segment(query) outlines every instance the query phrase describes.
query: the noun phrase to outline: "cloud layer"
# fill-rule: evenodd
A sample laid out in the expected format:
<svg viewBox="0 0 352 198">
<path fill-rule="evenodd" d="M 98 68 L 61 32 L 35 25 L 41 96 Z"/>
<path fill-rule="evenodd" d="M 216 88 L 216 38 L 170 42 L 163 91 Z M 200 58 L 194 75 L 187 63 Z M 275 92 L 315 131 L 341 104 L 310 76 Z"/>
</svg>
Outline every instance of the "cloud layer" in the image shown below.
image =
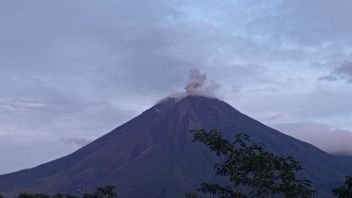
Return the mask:
<svg viewBox="0 0 352 198">
<path fill-rule="evenodd" d="M 187 90 L 191 93 L 215 93 L 219 83 L 225 101 L 242 111 L 270 125 L 280 123 L 324 123 L 328 128 L 352 130 L 350 119 L 352 112 L 350 99 L 352 95 L 351 78 L 351 25 L 352 17 L 350 1 L 289 0 L 267 1 L 254 0 L 216 1 L 201 0 L 189 1 L 164 1 L 108 0 L 101 2 L 86 0 L 34 1 L 15 0 L 0 2 L 0 155 L 3 162 L 0 166 L 0 174 L 33 166 L 73 151 L 78 147 L 62 140 L 95 139 L 140 113 L 160 99 L 172 93 L 184 91 L 184 83 L 188 82 L 187 73 L 197 67 L 201 72 L 194 72 Z M 209 82 L 200 87 L 204 80 L 204 72 L 218 83 Z M 45 153 L 41 152 L 43 147 L 53 149 Z M 33 148 L 28 154 L 27 147 Z"/>
<path fill-rule="evenodd" d="M 296 123 L 292 124 L 289 124 L 277 126 L 279 128 L 284 132 L 290 135 L 299 139 L 310 143 L 318 147 L 323 150 L 333 154 L 346 155 L 352 155 L 352 149 L 351 145 L 352 139 L 352 131 L 345 130 L 341 129 L 334 129 L 324 124 L 318 123 Z"/>
</svg>

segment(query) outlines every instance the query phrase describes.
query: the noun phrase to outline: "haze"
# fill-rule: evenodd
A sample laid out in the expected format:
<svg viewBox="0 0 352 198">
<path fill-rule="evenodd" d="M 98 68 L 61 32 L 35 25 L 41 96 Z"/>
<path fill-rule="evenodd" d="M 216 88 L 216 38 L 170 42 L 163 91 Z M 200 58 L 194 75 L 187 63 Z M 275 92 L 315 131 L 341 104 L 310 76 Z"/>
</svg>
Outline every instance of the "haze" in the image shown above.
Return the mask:
<svg viewBox="0 0 352 198">
<path fill-rule="evenodd" d="M 184 90 L 190 70 L 197 68 L 211 80 L 221 98 L 239 110 L 283 132 L 313 144 L 331 153 L 352 154 L 352 121 L 352 73 L 351 44 L 352 24 L 351 1 L 289 0 L 260 1 L 256 0 L 216 1 L 205 0 L 183 1 L 165 1 L 157 0 L 147 1 L 121 0 L 92 1 L 82 0 L 38 1 L 13 0 L 0 2 L 0 174 L 32 167 L 70 153 L 142 112 L 166 96 Z"/>
</svg>

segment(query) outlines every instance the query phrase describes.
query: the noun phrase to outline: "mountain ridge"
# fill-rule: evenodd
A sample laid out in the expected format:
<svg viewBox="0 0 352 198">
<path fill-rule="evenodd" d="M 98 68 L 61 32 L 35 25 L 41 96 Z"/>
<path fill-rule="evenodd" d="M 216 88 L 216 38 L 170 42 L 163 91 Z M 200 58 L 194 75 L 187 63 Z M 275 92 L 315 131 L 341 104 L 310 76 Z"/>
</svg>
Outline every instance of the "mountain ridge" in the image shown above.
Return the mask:
<svg viewBox="0 0 352 198">
<path fill-rule="evenodd" d="M 212 167 L 217 158 L 202 145 L 192 142 L 192 136 L 188 131 L 192 129 L 219 129 L 225 137 L 233 139 L 235 133 L 244 132 L 249 133 L 254 141 L 265 143 L 268 150 L 285 155 L 291 155 L 303 162 L 304 170 L 299 175 L 310 178 L 323 194 L 327 194 L 330 186 L 343 180 L 345 175 L 352 171 L 352 160 L 347 157 L 343 158 L 331 155 L 311 145 L 284 134 L 261 123 L 240 112 L 225 102 L 217 99 L 198 96 L 188 96 L 181 99 L 169 98 L 158 103 L 138 116 L 127 122 L 82 148 L 69 155 L 33 168 L 0 176 L 0 193 L 11 194 L 23 191 L 53 193 L 58 192 L 65 192 L 77 194 L 91 190 L 97 186 L 112 184 L 119 186 L 121 197 L 136 197 L 148 195 L 147 197 L 177 197 L 189 191 L 195 191 L 201 182 L 222 181 L 213 174 Z"/>
</svg>

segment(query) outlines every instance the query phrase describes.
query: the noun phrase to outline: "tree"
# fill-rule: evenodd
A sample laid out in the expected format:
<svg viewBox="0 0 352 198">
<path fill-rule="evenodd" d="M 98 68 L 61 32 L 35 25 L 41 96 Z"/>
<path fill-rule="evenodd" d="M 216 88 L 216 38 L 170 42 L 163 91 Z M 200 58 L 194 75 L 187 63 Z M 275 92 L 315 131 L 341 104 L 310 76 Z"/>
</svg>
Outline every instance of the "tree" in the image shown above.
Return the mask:
<svg viewBox="0 0 352 198">
<path fill-rule="evenodd" d="M 227 186 L 216 184 L 202 183 L 199 191 L 216 195 L 218 195 L 223 198 L 233 198 L 256 197 L 283 196 L 288 198 L 299 197 L 306 198 L 311 197 L 316 192 L 311 187 L 311 182 L 308 180 L 297 179 L 295 172 L 302 169 L 301 164 L 292 157 L 279 156 L 265 150 L 264 144 L 249 144 L 250 140 L 249 135 L 243 134 L 236 135 L 234 141 L 230 142 L 222 137 L 220 133 L 216 130 L 206 131 L 202 129 L 200 130 L 192 130 L 194 141 L 205 144 L 211 151 L 216 153 L 216 155 L 221 157 L 222 161 L 215 164 L 214 168 L 217 175 L 228 177 L 231 185 Z"/>
<path fill-rule="evenodd" d="M 65 198 L 66 196 L 64 194 L 58 193 L 53 195 L 52 194 L 51 198 Z"/>
<path fill-rule="evenodd" d="M 80 197 L 75 195 L 69 194 L 64 194 L 59 193 L 55 194 L 49 197 L 52 198 L 78 198 Z"/>
<path fill-rule="evenodd" d="M 189 193 L 187 193 L 185 194 L 185 198 L 197 198 L 197 196 L 198 198 L 197 193 L 193 192 Z"/>
<path fill-rule="evenodd" d="M 1 195 L 0 193 L 0 198 L 5 198 Z"/>
<path fill-rule="evenodd" d="M 49 195 L 41 193 L 31 193 L 25 192 L 20 194 L 16 197 L 19 198 L 80 198 L 77 196 L 69 194 L 64 194 L 66 195 L 59 193 L 53 195 Z"/>
<path fill-rule="evenodd" d="M 99 187 L 93 192 L 91 194 L 87 193 L 82 196 L 82 198 L 116 198 L 117 194 L 116 193 L 116 187 L 114 186 L 108 185 L 110 186 Z M 63 194 L 59 193 L 52 195 L 48 195 L 40 193 L 31 193 L 25 192 L 18 195 L 17 198 L 80 198 L 79 196 L 68 194 Z M 0 196 L 0 198 L 3 198 L 1 195 Z"/>
<path fill-rule="evenodd" d="M 346 180 L 344 184 L 344 185 L 337 187 L 332 190 L 333 194 L 340 198 L 351 198 L 352 196 L 352 176 L 346 176 Z"/>
<path fill-rule="evenodd" d="M 25 192 L 20 194 L 16 197 L 19 198 L 50 198 L 50 196 L 45 194 L 39 193 L 31 193 Z"/>
<path fill-rule="evenodd" d="M 94 192 L 91 194 L 85 194 L 84 193 L 83 198 L 115 198 L 117 195 L 115 191 L 116 189 L 116 187 L 114 186 L 109 185 L 109 186 L 102 187 L 98 187 L 95 192 Z"/>
</svg>

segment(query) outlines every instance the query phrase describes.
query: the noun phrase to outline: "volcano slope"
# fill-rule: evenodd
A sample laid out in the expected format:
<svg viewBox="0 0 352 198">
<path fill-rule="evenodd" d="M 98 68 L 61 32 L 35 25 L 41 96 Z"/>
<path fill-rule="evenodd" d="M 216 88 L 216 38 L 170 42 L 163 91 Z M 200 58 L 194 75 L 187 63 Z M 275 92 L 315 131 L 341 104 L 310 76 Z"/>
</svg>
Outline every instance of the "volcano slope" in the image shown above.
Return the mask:
<svg viewBox="0 0 352 198">
<path fill-rule="evenodd" d="M 267 149 L 278 154 L 291 155 L 303 163 L 304 170 L 299 175 L 311 180 L 321 195 L 327 196 L 332 186 L 343 181 L 344 176 L 352 172 L 352 158 L 333 156 L 309 144 L 288 136 L 257 121 L 241 113 L 223 101 L 201 96 L 188 96 L 180 99 L 169 98 L 162 101 L 135 118 L 117 128 L 93 142 L 73 153 L 67 156 L 33 168 L 0 176 L 0 193 L 7 195 L 13 195 L 23 191 L 32 192 L 54 193 L 58 192 L 79 194 L 93 190 L 96 186 L 111 185 L 118 185 L 118 196 L 124 198 L 147 197 L 183 197 L 184 193 L 196 190 L 202 182 L 220 181 L 213 173 L 213 165 L 218 159 L 203 145 L 192 142 L 192 135 L 188 130 L 195 129 L 218 129 L 226 138 L 233 139 L 236 133 L 243 132 L 249 133 L 254 141 L 264 143 Z"/>
</svg>

